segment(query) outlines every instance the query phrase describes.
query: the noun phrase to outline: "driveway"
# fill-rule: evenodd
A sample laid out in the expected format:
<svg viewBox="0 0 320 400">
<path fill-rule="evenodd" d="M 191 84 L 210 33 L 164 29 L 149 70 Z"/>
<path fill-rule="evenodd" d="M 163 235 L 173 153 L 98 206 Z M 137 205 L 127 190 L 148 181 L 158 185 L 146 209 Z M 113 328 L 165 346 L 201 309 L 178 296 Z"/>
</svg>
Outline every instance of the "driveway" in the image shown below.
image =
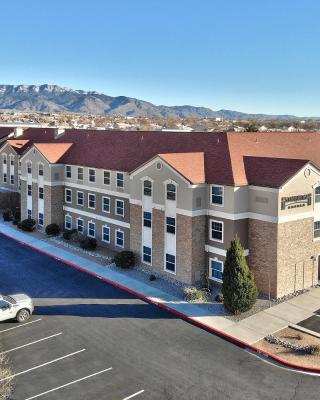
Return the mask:
<svg viewBox="0 0 320 400">
<path fill-rule="evenodd" d="M 168 313 L 102 281 L 0 235 L 0 292 L 5 293 L 25 292 L 33 297 L 36 308 L 30 323 L 22 325 L 12 322 L 0 323 L 0 342 L 2 350 L 10 357 L 16 376 L 13 400 L 49 399 L 89 400 L 139 400 L 252 399 L 319 399 L 319 377 L 293 372 L 269 363 L 235 346 Z"/>
</svg>

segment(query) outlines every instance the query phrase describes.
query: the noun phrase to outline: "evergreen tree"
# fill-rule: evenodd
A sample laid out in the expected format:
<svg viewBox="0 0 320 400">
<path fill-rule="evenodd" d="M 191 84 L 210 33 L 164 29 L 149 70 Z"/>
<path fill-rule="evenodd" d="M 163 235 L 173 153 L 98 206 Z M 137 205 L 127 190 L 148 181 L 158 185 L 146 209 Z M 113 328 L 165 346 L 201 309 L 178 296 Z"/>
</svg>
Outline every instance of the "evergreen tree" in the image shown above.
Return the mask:
<svg viewBox="0 0 320 400">
<path fill-rule="evenodd" d="M 244 255 L 243 248 L 237 235 L 231 242 L 231 244 L 227 252 L 226 259 L 224 265 L 222 290 L 225 308 L 231 313 L 236 314 L 247 311 L 252 308 L 256 301 L 258 296 L 258 291 L 254 281 L 253 273 L 248 268 Z"/>
</svg>

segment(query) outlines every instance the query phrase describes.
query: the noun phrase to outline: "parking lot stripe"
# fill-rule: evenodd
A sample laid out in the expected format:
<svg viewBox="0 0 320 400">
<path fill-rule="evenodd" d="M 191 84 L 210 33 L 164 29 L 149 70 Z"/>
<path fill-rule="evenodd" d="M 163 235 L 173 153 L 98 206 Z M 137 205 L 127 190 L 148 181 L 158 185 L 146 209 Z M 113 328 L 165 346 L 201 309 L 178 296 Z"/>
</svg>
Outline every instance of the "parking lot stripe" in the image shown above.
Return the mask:
<svg viewBox="0 0 320 400">
<path fill-rule="evenodd" d="M 23 327 L 27 325 L 33 324 L 33 323 L 41 321 L 42 320 L 41 318 L 30 322 L 29 322 L 22 324 L 6 329 L 0 331 L 0 334 L 5 332 L 13 330 L 19 328 Z"/>
<path fill-rule="evenodd" d="M 32 371 L 48 365 L 64 359 L 75 355 L 80 353 L 86 350 L 87 349 L 81 349 L 81 350 L 74 352 L 58 358 L 42 364 L 31 368 L 2 379 L 0 379 L 0 382 L 11 379 L 18 376 Z"/>
<path fill-rule="evenodd" d="M 76 380 L 60 386 L 41 393 L 37 395 L 30 397 L 24 400 L 31 400 L 45 395 L 61 389 L 69 386 L 82 381 L 103 373 L 108 371 L 112 370 L 112 367 L 105 369 L 92 374 Z"/>
<path fill-rule="evenodd" d="M 133 394 L 121 400 L 128 400 L 133 398 L 143 393 L 144 391 L 145 390 L 140 390 L 140 391 Z"/>
<path fill-rule="evenodd" d="M 15 348 L 4 351 L 0 353 L 0 355 L 3 354 L 4 354 L 20 349 L 25 347 L 30 346 L 39 342 L 41 342 L 57 336 L 62 335 L 62 332 L 55 334 L 38 340 L 28 343 L 24 345 L 19 346 Z"/>
</svg>

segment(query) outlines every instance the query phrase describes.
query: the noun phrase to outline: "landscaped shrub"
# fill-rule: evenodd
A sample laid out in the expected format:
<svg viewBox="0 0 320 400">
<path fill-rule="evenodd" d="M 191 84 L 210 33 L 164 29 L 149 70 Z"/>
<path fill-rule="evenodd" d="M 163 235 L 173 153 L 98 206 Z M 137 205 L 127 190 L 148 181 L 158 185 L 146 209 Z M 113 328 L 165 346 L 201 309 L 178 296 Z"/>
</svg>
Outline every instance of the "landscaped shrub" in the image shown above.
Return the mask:
<svg viewBox="0 0 320 400">
<path fill-rule="evenodd" d="M 22 223 L 20 220 L 17 225 L 18 230 L 19 229 L 22 229 Z"/>
<path fill-rule="evenodd" d="M 199 289 L 193 286 L 192 286 L 184 289 L 184 297 L 186 301 L 191 302 L 204 302 L 208 301 L 209 295 L 209 291 L 206 289 Z"/>
<path fill-rule="evenodd" d="M 80 246 L 82 249 L 91 251 L 95 250 L 97 246 L 97 242 L 96 239 L 88 237 L 84 237 L 80 242 Z"/>
<path fill-rule="evenodd" d="M 156 276 L 153 274 L 152 273 L 149 277 L 150 282 L 151 281 L 155 281 L 156 280 Z"/>
<path fill-rule="evenodd" d="M 244 254 L 239 238 L 237 236 L 231 241 L 231 245 L 227 251 L 226 259 L 224 265 L 222 290 L 224 306 L 227 310 L 233 314 L 244 312 L 252 308 L 256 301 L 258 296 L 258 291 L 254 281 L 253 273 L 248 268 Z"/>
<path fill-rule="evenodd" d="M 71 236 L 77 233 L 77 229 L 71 229 L 67 230 L 67 229 L 63 231 L 63 239 L 68 240 L 69 240 L 73 237 Z"/>
<path fill-rule="evenodd" d="M 59 225 L 55 223 L 50 223 L 52 224 L 47 225 L 45 229 L 46 234 L 49 235 L 58 235 L 60 233 L 60 229 Z"/>
<path fill-rule="evenodd" d="M 215 297 L 215 301 L 219 303 L 222 303 L 223 301 L 223 294 L 221 293 L 217 294 Z"/>
<path fill-rule="evenodd" d="M 34 230 L 36 226 L 36 221 L 33 219 L 26 219 L 21 222 L 21 229 L 24 231 L 26 231 L 30 232 Z"/>
<path fill-rule="evenodd" d="M 7 210 L 4 210 L 2 214 L 3 216 L 3 220 L 7 222 L 8 221 L 12 221 L 13 217 L 13 214 L 11 210 L 9 209 L 5 209 Z"/>
<path fill-rule="evenodd" d="M 122 251 L 118 253 L 117 253 L 114 258 L 114 261 L 117 267 L 125 268 L 129 268 L 134 266 L 135 262 L 135 256 L 133 252 L 131 251 Z"/>
<path fill-rule="evenodd" d="M 13 225 L 17 225 L 21 218 L 21 214 L 20 209 L 17 209 L 13 214 Z"/>
</svg>

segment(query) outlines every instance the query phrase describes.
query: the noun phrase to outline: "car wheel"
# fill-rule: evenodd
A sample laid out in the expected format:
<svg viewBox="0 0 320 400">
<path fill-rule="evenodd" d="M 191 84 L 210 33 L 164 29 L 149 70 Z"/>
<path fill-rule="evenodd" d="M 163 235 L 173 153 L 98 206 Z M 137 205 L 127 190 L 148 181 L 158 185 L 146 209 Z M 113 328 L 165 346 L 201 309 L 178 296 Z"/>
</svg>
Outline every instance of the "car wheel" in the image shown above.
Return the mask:
<svg viewBox="0 0 320 400">
<path fill-rule="evenodd" d="M 30 314 L 29 310 L 25 309 L 21 309 L 17 314 L 16 318 L 19 323 L 21 323 L 26 321 L 30 318 Z"/>
</svg>

